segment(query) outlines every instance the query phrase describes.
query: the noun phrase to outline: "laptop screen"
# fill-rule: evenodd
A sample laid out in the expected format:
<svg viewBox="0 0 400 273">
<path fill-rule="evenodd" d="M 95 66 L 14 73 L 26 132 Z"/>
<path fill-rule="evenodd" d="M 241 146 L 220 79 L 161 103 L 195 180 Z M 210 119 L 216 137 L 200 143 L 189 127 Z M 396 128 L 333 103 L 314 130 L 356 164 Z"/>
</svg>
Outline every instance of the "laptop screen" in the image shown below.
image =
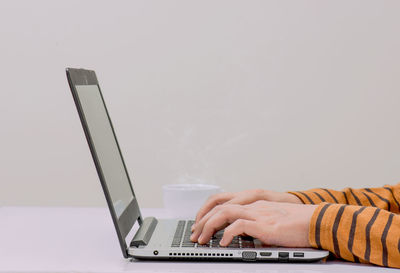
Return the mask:
<svg viewBox="0 0 400 273">
<path fill-rule="evenodd" d="M 90 135 L 103 176 L 106 183 L 113 204 L 114 210 L 118 218 L 132 201 L 134 197 L 127 174 L 124 168 L 124 164 L 114 134 L 100 91 L 97 85 L 75 85 L 77 93 Z"/>
</svg>

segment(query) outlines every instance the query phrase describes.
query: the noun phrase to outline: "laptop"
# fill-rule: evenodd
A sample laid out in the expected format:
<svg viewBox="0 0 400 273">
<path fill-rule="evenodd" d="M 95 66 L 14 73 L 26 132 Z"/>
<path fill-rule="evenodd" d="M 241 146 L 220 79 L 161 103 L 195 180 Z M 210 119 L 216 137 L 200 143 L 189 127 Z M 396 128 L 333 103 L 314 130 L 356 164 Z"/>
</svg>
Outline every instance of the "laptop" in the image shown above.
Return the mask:
<svg viewBox="0 0 400 273">
<path fill-rule="evenodd" d="M 328 256 L 329 252 L 310 248 L 284 248 L 264 246 L 259 240 L 248 236 L 237 236 L 228 247 L 222 247 L 218 245 L 224 231 L 216 232 L 209 243 L 201 245 L 190 241 L 191 226 L 195 221 L 188 219 L 158 219 L 154 217 L 143 218 L 124 161 L 109 114 L 106 107 L 95 72 L 90 70 L 67 68 L 66 71 L 69 84 L 83 128 L 108 205 L 115 228 L 123 256 L 129 258 L 159 260 L 195 260 L 224 261 L 259 261 L 308 262 L 320 260 Z"/>
</svg>

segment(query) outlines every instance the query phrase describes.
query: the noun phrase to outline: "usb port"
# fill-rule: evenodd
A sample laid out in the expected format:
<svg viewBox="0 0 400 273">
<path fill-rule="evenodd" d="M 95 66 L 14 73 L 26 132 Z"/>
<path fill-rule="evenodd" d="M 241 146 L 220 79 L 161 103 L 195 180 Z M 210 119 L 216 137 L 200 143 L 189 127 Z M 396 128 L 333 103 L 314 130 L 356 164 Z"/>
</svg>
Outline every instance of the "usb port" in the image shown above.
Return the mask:
<svg viewBox="0 0 400 273">
<path fill-rule="evenodd" d="M 293 255 L 293 257 L 304 257 L 304 253 L 300 252 L 294 252 Z"/>
</svg>

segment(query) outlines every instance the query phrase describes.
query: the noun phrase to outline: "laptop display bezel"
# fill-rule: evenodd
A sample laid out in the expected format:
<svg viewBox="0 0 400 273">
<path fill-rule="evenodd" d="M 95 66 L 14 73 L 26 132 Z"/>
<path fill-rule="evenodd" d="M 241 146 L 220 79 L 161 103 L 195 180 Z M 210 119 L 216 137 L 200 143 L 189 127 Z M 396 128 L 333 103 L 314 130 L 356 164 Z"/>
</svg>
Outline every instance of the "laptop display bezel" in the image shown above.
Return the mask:
<svg viewBox="0 0 400 273">
<path fill-rule="evenodd" d="M 127 244 L 126 243 L 126 237 L 137 220 L 141 226 L 143 220 L 138 203 L 133 190 L 132 185 L 118 141 L 101 91 L 95 72 L 91 70 L 68 68 L 66 70 L 67 76 L 73 98 L 78 111 L 79 116 L 92 156 L 106 199 L 112 218 L 117 234 L 121 249 L 125 258 L 129 257 Z M 91 134 L 82 107 L 76 87 L 78 85 L 96 85 L 98 88 L 112 131 L 115 140 L 118 148 L 119 155 L 120 155 L 133 197 L 134 197 L 122 213 L 118 218 L 115 210 L 113 204 L 104 175 L 96 152 L 96 148 L 92 139 Z"/>
</svg>

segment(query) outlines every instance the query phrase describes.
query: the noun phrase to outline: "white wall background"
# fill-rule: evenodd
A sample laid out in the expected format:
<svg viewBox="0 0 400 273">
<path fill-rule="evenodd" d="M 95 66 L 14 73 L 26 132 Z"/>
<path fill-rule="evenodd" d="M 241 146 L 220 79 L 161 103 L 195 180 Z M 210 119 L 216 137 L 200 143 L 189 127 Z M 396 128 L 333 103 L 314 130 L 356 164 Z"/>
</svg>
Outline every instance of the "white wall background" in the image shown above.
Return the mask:
<svg viewBox="0 0 400 273">
<path fill-rule="evenodd" d="M 400 179 L 400 1 L 333 0 L 255 1 L 149 1 L 26 1 L 0 1 L 0 205 L 46 205 L 103 206 L 105 202 L 65 77 L 64 67 L 82 67 L 96 70 L 141 205 L 147 207 L 162 207 L 161 186 L 168 183 L 178 183 L 190 178 L 217 184 L 230 191 L 252 188 L 263 188 L 281 191 L 321 187 L 335 188 L 373 186 L 397 183 Z"/>
</svg>

